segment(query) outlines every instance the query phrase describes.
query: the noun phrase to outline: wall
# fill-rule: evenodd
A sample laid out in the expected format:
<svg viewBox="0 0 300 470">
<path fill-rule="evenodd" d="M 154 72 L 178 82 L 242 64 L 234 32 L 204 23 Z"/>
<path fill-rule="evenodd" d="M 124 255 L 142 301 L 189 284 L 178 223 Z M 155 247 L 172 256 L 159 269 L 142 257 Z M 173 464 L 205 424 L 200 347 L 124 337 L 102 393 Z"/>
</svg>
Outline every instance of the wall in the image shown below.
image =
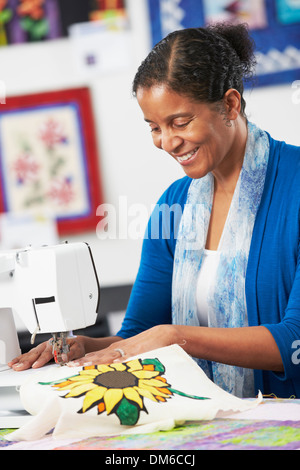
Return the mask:
<svg viewBox="0 0 300 470">
<path fill-rule="evenodd" d="M 249 120 L 251 120 L 263 129 L 269 132 L 273 138 L 287 142 L 287 143 L 300 146 L 300 116 L 299 84 L 295 89 L 295 84 L 281 85 L 269 87 L 265 87 L 254 89 L 245 93 L 245 98 L 247 103 L 246 112 Z"/>
<path fill-rule="evenodd" d="M 7 95 L 13 95 L 86 85 L 91 88 L 95 117 L 100 157 L 101 177 L 104 188 L 105 201 L 119 208 L 120 197 L 126 197 L 128 208 L 137 203 L 141 204 L 150 212 L 151 205 L 155 203 L 162 192 L 171 182 L 184 175 L 182 171 L 172 159 L 155 148 L 152 143 L 148 127 L 144 122 L 142 115 L 135 100 L 131 95 L 131 83 L 137 67 L 149 50 L 150 39 L 146 0 L 129 0 L 128 5 L 130 13 L 132 30 L 132 63 L 126 70 L 116 74 L 107 74 L 88 81 L 84 80 L 78 73 L 73 60 L 73 51 L 69 40 L 65 39 L 32 45 L 11 46 L 0 50 L 0 79 L 6 82 Z M 293 103 L 292 96 L 294 91 L 290 85 L 255 90 L 246 93 L 247 111 L 249 118 L 271 133 L 273 137 L 300 145 L 299 120 L 300 104 Z M 101 285 L 106 286 L 133 283 L 138 268 L 141 245 L 141 238 L 134 240 L 128 238 L 99 240 L 95 232 L 67 238 L 71 241 L 79 240 L 88 242 L 92 247 Z M 132 220 L 132 216 L 128 216 L 128 221 Z"/>
</svg>

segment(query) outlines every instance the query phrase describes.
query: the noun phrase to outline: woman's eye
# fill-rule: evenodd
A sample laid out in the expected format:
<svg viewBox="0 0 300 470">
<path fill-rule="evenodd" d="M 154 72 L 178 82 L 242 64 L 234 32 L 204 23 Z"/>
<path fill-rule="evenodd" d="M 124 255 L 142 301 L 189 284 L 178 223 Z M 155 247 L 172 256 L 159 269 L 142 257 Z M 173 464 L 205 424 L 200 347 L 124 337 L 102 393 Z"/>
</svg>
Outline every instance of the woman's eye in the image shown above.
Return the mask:
<svg viewBox="0 0 300 470">
<path fill-rule="evenodd" d="M 188 122 L 174 123 L 174 126 L 177 128 L 182 128 L 186 127 L 189 123 L 191 121 L 186 121 Z"/>
</svg>

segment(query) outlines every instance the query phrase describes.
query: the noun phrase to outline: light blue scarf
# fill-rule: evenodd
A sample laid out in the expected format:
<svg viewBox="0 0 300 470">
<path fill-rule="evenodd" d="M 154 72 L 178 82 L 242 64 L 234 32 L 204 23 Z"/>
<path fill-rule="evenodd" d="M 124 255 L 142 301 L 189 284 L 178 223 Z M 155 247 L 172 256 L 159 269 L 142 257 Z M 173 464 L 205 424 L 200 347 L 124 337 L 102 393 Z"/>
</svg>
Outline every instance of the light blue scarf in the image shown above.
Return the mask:
<svg viewBox="0 0 300 470">
<path fill-rule="evenodd" d="M 235 190 L 219 246 L 220 254 L 220 260 L 216 275 L 215 289 L 209 295 L 208 327 L 243 327 L 248 325 L 247 311 L 245 295 L 245 280 L 248 257 L 254 224 L 263 191 L 269 154 L 269 140 L 267 134 L 251 123 L 248 123 L 248 136 L 243 164 Z M 189 189 L 185 206 L 179 228 L 174 258 L 174 263 L 172 297 L 172 308 L 173 324 L 200 326 L 197 313 L 196 296 L 196 285 L 205 247 L 214 193 L 214 178 L 210 172 L 205 177 L 192 181 Z M 253 370 L 197 359 L 198 363 L 212 380 L 223 389 L 239 397 L 254 396 Z"/>
</svg>

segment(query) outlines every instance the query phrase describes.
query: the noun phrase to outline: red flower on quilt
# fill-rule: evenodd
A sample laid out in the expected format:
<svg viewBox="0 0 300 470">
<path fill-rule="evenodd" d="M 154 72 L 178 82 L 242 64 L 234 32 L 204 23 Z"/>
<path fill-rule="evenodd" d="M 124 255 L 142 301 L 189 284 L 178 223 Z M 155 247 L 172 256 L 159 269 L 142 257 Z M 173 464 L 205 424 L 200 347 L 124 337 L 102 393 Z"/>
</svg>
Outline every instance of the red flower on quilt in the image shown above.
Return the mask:
<svg viewBox="0 0 300 470">
<path fill-rule="evenodd" d="M 49 193 L 48 191 L 48 196 L 55 202 L 59 205 L 66 205 L 68 204 L 74 199 L 75 195 L 72 185 L 72 181 L 71 178 L 66 177 L 63 179 L 59 180 L 57 179 L 52 181 L 52 183 Z"/>
<path fill-rule="evenodd" d="M 33 20 L 39 20 L 45 16 L 43 8 L 43 5 L 45 0 L 20 0 L 20 4 L 17 11 L 19 15 L 23 16 L 27 16 L 31 17 Z"/>
<path fill-rule="evenodd" d="M 30 153 L 25 152 L 16 160 L 12 166 L 12 168 L 16 175 L 18 183 L 22 184 L 26 182 L 36 180 L 38 175 L 39 168 L 40 168 L 38 164 Z"/>
<path fill-rule="evenodd" d="M 64 136 L 63 126 L 58 122 L 52 118 L 49 118 L 48 120 L 44 122 L 41 126 L 39 135 L 41 139 L 46 145 L 47 147 L 52 149 L 53 148 L 55 144 L 62 143 L 66 143 L 67 139 L 65 135 Z"/>
</svg>

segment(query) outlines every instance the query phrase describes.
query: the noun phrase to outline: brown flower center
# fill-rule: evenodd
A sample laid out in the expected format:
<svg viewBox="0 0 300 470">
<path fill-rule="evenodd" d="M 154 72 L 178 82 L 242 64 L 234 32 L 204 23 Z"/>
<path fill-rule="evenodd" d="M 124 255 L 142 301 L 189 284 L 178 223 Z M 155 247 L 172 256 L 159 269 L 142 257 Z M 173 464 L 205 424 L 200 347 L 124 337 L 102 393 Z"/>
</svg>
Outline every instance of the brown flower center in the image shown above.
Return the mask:
<svg viewBox="0 0 300 470">
<path fill-rule="evenodd" d="M 138 384 L 138 378 L 133 375 L 133 374 L 126 371 L 112 371 L 97 375 L 94 380 L 94 384 L 108 388 L 118 388 L 122 389 L 123 388 L 137 386 Z"/>
</svg>

